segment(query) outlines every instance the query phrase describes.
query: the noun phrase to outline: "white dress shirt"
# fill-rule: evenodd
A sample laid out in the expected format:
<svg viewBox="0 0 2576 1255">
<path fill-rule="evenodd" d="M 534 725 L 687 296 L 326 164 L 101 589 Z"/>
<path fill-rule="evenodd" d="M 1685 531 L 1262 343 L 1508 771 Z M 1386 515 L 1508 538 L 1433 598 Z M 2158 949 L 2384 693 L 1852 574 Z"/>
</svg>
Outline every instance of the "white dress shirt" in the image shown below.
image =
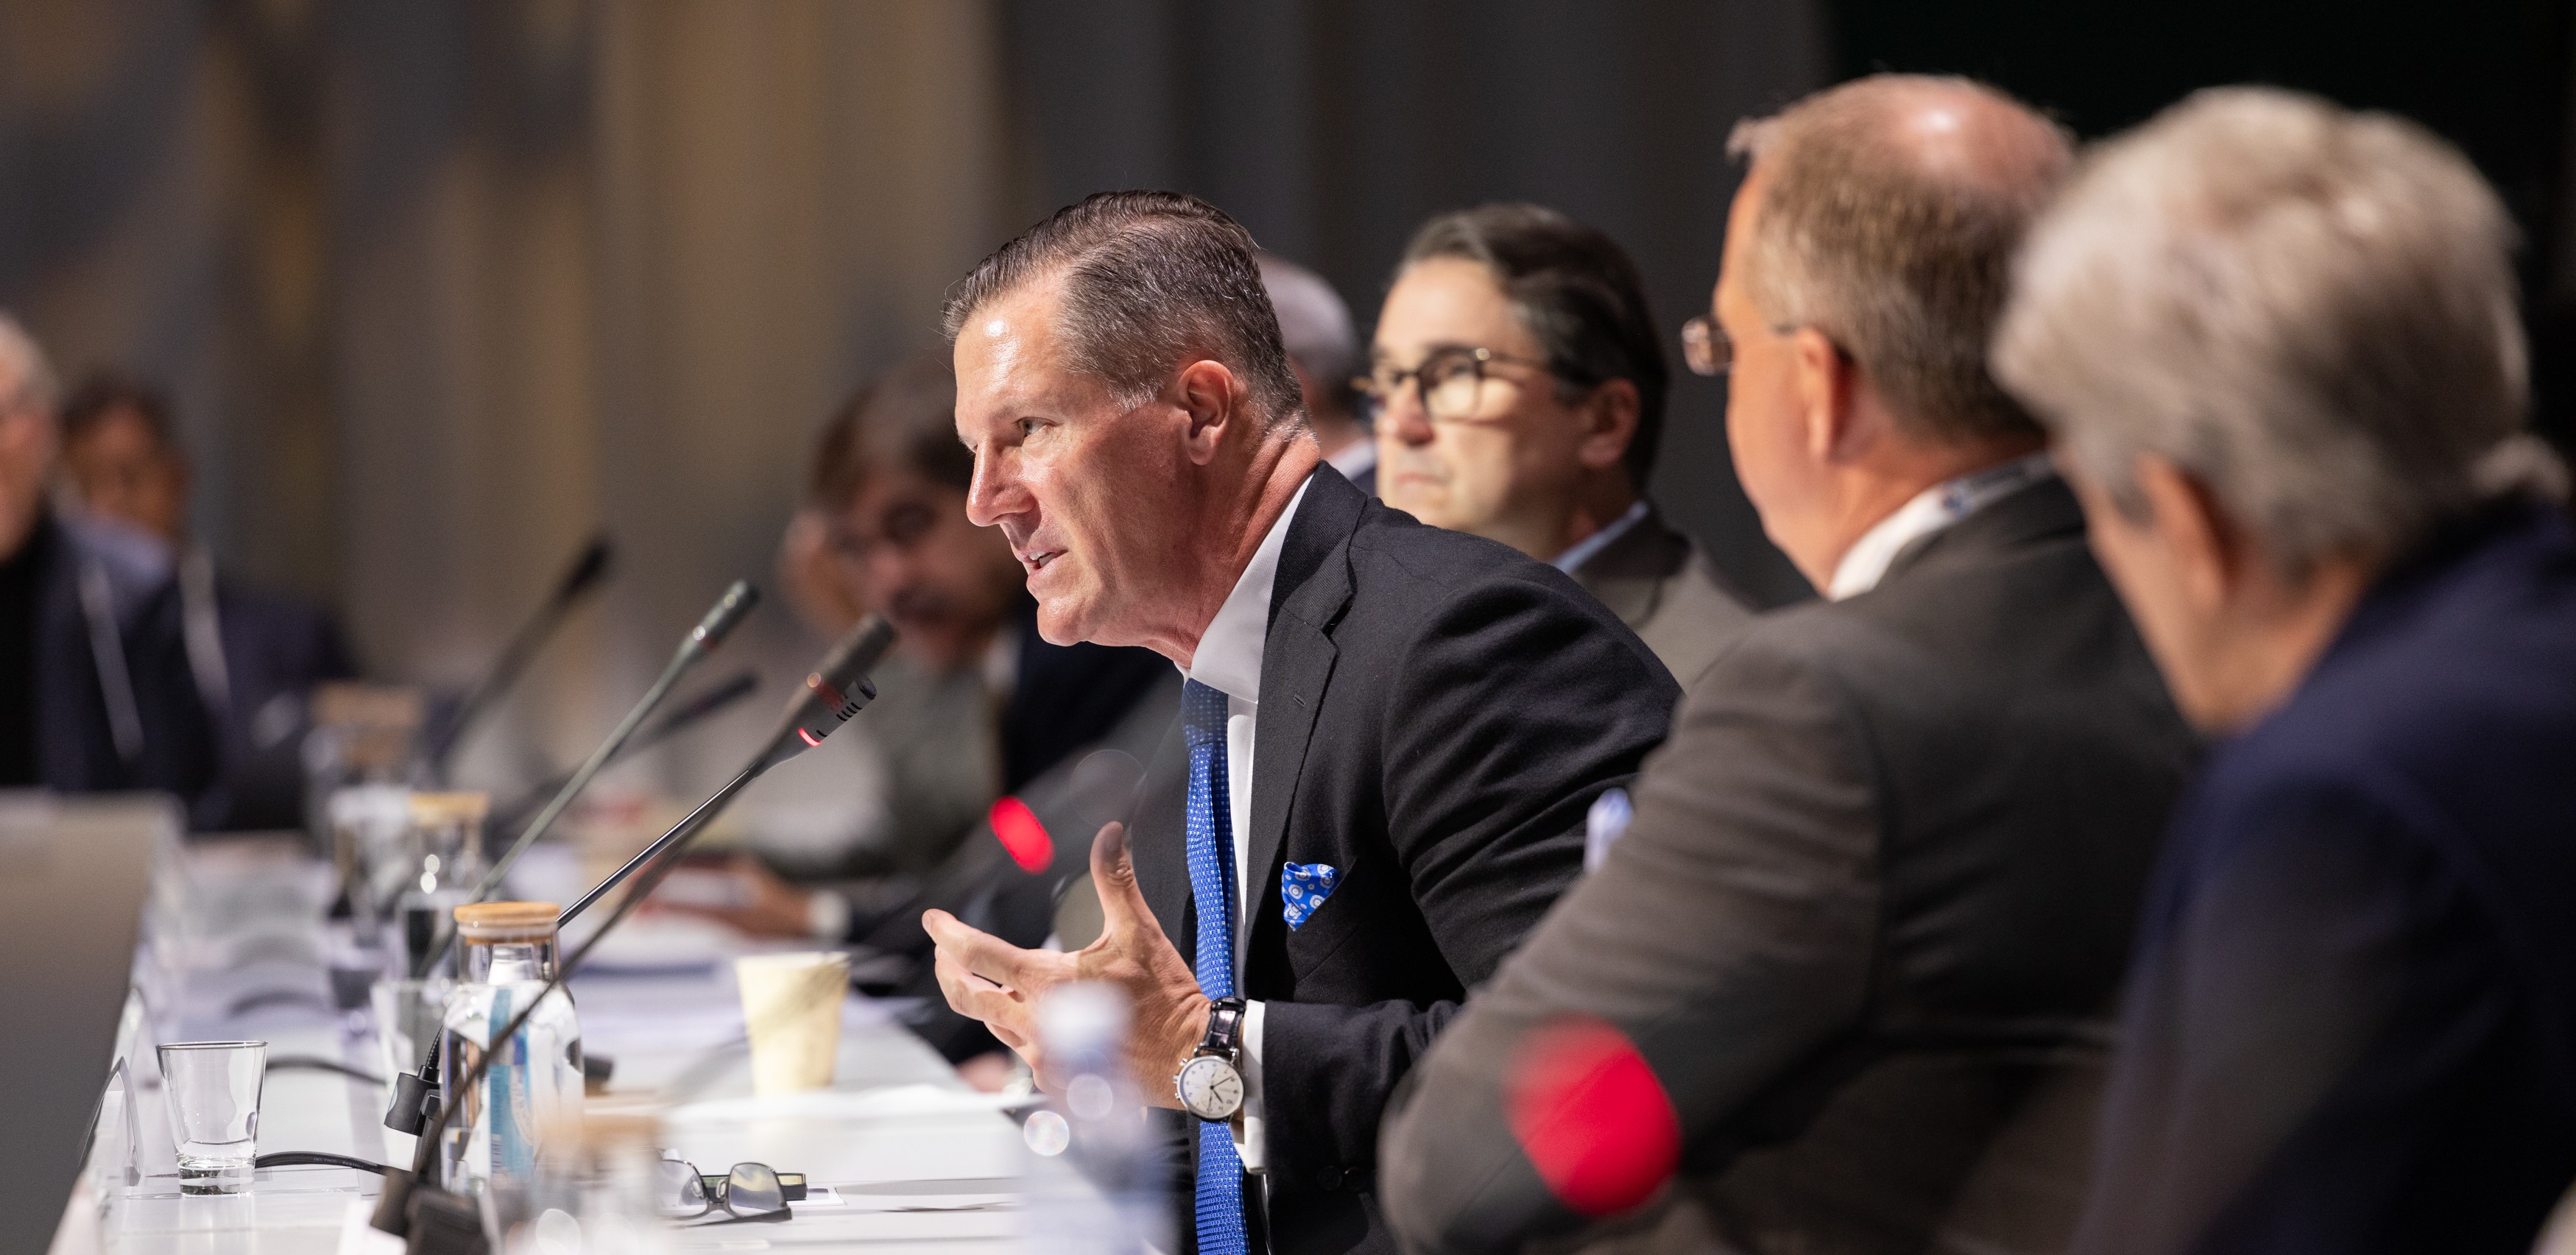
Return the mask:
<svg viewBox="0 0 2576 1255">
<path fill-rule="evenodd" d="M 2042 451 L 1969 473 L 1925 489 L 1864 533 L 1841 558 L 1823 594 L 1830 600 L 1843 600 L 1875 588 L 1897 555 L 1914 542 L 1954 524 L 1988 504 L 2056 473 L 2049 453 Z"/>
<path fill-rule="evenodd" d="M 1184 677 L 1228 694 L 1226 758 L 1237 903 L 1233 949 L 1238 991 L 1251 928 L 1249 912 L 1262 899 L 1247 864 L 1257 714 L 1263 656 L 1278 564 L 1286 535 L 1308 485 L 1302 485 L 1262 541 L 1223 604 L 1202 633 Z M 1246 1170 L 1264 1170 L 1261 1069 L 1265 1004 L 1248 1000 L 1241 1032 L 1241 1068 L 1246 1090 L 1241 1120 L 1234 1134 Z"/>
</svg>

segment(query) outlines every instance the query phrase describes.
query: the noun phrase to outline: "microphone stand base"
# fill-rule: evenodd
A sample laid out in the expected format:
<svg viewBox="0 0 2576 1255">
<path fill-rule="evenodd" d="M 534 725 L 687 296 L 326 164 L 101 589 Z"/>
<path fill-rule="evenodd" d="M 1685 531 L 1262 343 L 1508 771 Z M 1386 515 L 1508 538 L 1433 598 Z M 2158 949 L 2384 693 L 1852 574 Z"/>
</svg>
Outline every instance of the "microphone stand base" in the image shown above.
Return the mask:
<svg viewBox="0 0 2576 1255">
<path fill-rule="evenodd" d="M 406 1255 L 491 1255 L 491 1243 L 483 1222 L 482 1210 L 472 1197 L 421 1183 L 410 1171 L 390 1169 L 370 1226 L 404 1240 Z"/>
</svg>

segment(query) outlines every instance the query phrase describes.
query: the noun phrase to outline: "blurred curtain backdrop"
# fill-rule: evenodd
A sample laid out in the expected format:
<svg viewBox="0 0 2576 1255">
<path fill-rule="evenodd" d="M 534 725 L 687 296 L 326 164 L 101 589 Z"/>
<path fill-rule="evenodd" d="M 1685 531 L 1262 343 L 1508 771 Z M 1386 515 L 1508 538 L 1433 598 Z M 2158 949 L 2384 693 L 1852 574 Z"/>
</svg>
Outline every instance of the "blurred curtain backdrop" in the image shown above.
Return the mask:
<svg viewBox="0 0 2576 1255">
<path fill-rule="evenodd" d="M 1729 126 L 1822 82 L 1831 64 L 1819 0 L 1564 4 L 1545 0 L 1299 0 L 1213 5 L 1173 0 L 488 0 L 16 0 L 0 9 L 0 304 L 22 315 L 69 377 L 110 365 L 171 385 L 199 474 L 195 525 L 236 570 L 336 607 L 373 673 L 454 686 L 467 680 L 594 530 L 617 539 L 621 570 L 463 760 L 468 780 L 500 786 L 570 763 L 602 733 L 726 580 L 767 577 L 813 431 L 852 385 L 906 352 L 935 343 L 943 290 L 996 244 L 1060 204 L 1102 188 L 1166 185 L 1204 194 L 1340 285 L 1365 329 L 1405 237 L 1428 214 L 1495 198 L 1538 199 L 1602 226 L 1635 252 L 1666 325 L 1705 306 L 1737 170 L 1722 151 Z M 1774 599 L 1803 588 L 1761 538 L 1726 463 L 1720 386 L 1684 375 L 1675 389 L 1656 494 L 1743 581 Z M 692 788 L 725 766 L 772 704 L 768 700 L 664 759 L 665 784 Z M 772 699 L 814 645 L 773 605 L 736 653 L 769 661 Z"/>
<path fill-rule="evenodd" d="M 1035 204 L 1053 206 L 1111 187 L 1171 187 L 1203 195 L 1239 218 L 1265 246 L 1315 267 L 1341 289 L 1366 335 L 1407 238 L 1431 214 L 1494 200 L 1529 200 L 1551 205 L 1610 233 L 1640 265 L 1676 376 L 1652 495 L 1746 589 L 1773 603 L 1805 593 L 1806 585 L 1766 541 L 1733 475 L 1722 428 L 1724 385 L 1692 376 L 1679 363 L 1678 326 L 1708 306 L 1739 168 L 1724 148 L 1736 120 L 1770 112 L 1828 80 L 1833 58 L 1823 0 L 1278 0 L 1254 5 L 1179 0 L 1006 0 L 1008 87 L 1016 130 L 1034 155 Z"/>
</svg>

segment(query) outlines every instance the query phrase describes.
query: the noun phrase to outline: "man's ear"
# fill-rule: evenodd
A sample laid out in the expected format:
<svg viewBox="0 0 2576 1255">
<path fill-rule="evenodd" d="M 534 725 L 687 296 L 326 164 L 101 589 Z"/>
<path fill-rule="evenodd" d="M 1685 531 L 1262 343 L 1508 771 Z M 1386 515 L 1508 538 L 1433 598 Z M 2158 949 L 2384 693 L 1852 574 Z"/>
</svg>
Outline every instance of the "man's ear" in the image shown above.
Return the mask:
<svg viewBox="0 0 2576 1255">
<path fill-rule="evenodd" d="M 1805 449 L 1811 459 L 1820 464 L 1839 461 L 1852 430 L 1857 375 L 1850 361 L 1828 337 L 1814 327 L 1801 327 L 1789 333 L 1794 375 L 1800 406 Z"/>
<path fill-rule="evenodd" d="M 1203 466 L 1213 459 L 1228 427 L 1248 415 L 1247 396 L 1235 374 L 1220 362 L 1202 359 L 1183 368 L 1176 381 L 1176 398 L 1186 417 L 1185 441 L 1193 461 Z"/>
<path fill-rule="evenodd" d="M 1596 387 L 1578 412 L 1585 428 L 1576 450 L 1577 462 L 1588 470 L 1605 470 L 1621 465 L 1638 432 L 1642 399 L 1633 381 L 1615 378 Z"/>
<path fill-rule="evenodd" d="M 2246 580 L 2251 563 L 2262 560 L 2242 526 L 2230 516 L 2205 485 L 2159 455 L 2139 454 L 2134 467 L 2134 482 L 2147 510 L 2149 523 L 2169 551 L 2179 589 L 2197 611 L 2207 614 L 2224 607 Z"/>
</svg>

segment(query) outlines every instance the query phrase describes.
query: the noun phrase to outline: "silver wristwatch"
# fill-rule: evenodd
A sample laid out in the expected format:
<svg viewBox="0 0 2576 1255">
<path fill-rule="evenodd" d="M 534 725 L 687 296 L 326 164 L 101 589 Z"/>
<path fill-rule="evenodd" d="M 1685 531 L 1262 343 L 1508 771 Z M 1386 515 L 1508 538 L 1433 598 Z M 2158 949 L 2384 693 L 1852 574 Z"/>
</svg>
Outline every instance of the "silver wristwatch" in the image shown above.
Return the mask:
<svg viewBox="0 0 2576 1255">
<path fill-rule="evenodd" d="M 1229 1122 L 1242 1108 L 1246 1087 L 1238 1066 L 1241 1027 L 1247 1005 L 1243 998 L 1230 996 L 1212 1002 L 1206 1035 L 1196 1053 L 1182 1064 L 1174 1079 L 1176 1095 L 1183 1108 L 1205 1122 Z"/>
</svg>

